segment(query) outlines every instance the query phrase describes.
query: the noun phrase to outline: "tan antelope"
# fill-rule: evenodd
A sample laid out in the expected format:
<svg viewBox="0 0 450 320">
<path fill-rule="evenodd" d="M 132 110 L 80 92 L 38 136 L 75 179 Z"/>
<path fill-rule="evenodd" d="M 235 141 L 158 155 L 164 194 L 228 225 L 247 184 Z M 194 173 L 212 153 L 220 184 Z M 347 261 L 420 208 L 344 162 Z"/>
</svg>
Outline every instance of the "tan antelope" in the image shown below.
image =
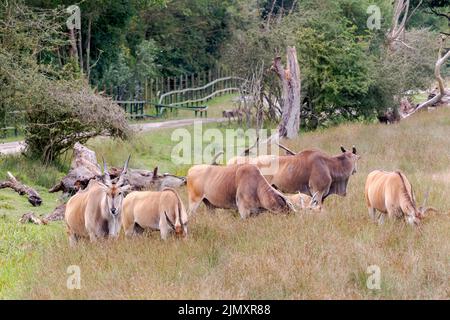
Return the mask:
<svg viewBox="0 0 450 320">
<path fill-rule="evenodd" d="M 109 175 L 106 164 L 103 160 L 104 168 L 104 181 L 91 180 L 86 189 L 80 191 L 69 199 L 66 206 L 65 216 L 70 244 L 74 246 L 80 238 L 88 238 L 93 242 L 100 238 L 104 238 L 109 237 L 114 238 L 118 237 L 121 225 L 121 220 L 122 202 L 124 197 L 124 193 L 128 190 L 129 186 L 126 181 L 125 177 L 130 156 L 125 163 L 124 169 L 117 182 L 112 182 Z"/>
<path fill-rule="evenodd" d="M 132 236 L 141 233 L 146 229 L 155 230 L 159 230 L 162 239 L 167 239 L 168 235 L 173 232 L 178 236 L 187 236 L 187 229 L 188 217 L 184 206 L 177 192 L 171 188 L 165 188 L 160 192 L 144 191 L 138 191 L 130 193 L 125 199 L 123 205 L 123 226 L 126 236 Z"/>
<path fill-rule="evenodd" d="M 317 192 L 317 202 L 321 206 L 326 198 L 334 193 L 342 196 L 346 196 L 348 182 L 351 175 L 355 174 L 357 170 L 357 162 L 360 158 L 353 145 L 352 151 L 348 151 L 341 146 L 342 153 L 335 156 L 331 156 L 319 150 L 306 150 L 294 155 L 281 156 L 269 155 L 264 155 L 254 158 L 236 157 L 229 160 L 228 165 L 249 161 L 262 169 L 266 168 L 264 175 L 268 182 L 279 190 L 286 193 L 303 193 L 311 196 Z M 276 168 L 272 172 L 268 173 L 267 168 Z"/>
<path fill-rule="evenodd" d="M 238 209 L 241 218 L 245 219 L 251 215 L 266 210 L 277 213 L 293 211 L 294 209 L 289 200 L 282 194 L 271 186 L 262 175 L 260 171 L 255 165 L 245 165 L 218 166 L 212 165 L 198 165 L 194 166 L 188 171 L 187 180 L 187 184 L 189 200 L 189 214 L 193 214 L 197 209 L 201 202 L 205 203 L 209 209 L 219 208 L 230 209 Z"/>
<path fill-rule="evenodd" d="M 306 210 L 317 211 L 321 211 L 322 207 L 318 204 L 317 197 L 317 191 L 313 196 L 313 197 L 310 196 L 305 194 L 299 193 L 292 195 L 286 195 L 286 196 L 294 206 L 297 210 Z"/>
<path fill-rule="evenodd" d="M 365 187 L 365 197 L 370 217 L 376 222 L 376 211 L 380 212 L 378 219 L 379 224 L 383 224 L 386 213 L 390 217 L 404 218 L 407 223 L 418 225 L 427 211 L 436 209 L 429 208 L 425 208 L 426 201 L 428 196 L 426 196 L 422 207 L 417 208 L 414 192 L 411 184 L 404 174 L 400 171 L 390 172 L 375 170 L 368 175 Z"/>
</svg>

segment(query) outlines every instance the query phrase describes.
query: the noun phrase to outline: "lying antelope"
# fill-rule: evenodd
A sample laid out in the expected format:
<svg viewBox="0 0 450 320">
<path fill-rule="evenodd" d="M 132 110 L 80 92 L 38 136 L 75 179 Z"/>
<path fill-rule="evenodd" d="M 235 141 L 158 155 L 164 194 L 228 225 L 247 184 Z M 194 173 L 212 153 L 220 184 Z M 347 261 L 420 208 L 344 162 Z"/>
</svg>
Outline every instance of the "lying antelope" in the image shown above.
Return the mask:
<svg viewBox="0 0 450 320">
<path fill-rule="evenodd" d="M 375 222 L 377 218 L 376 213 L 377 210 L 381 212 L 378 218 L 379 225 L 383 223 L 386 214 L 390 217 L 404 218 L 407 223 L 418 225 L 427 211 L 435 209 L 429 208 L 425 208 L 426 201 L 428 196 L 425 198 L 423 206 L 418 208 L 416 206 L 415 196 L 411 184 L 404 174 L 399 171 L 391 172 L 376 170 L 368 174 L 365 187 L 365 197 L 370 216 Z"/>
<path fill-rule="evenodd" d="M 304 210 L 321 211 L 322 208 L 319 204 L 317 200 L 317 191 L 312 197 L 308 195 L 302 193 L 298 193 L 293 195 L 288 195 L 286 196 L 294 206 L 297 210 Z"/>
<path fill-rule="evenodd" d="M 184 206 L 177 192 L 171 188 L 164 188 L 161 192 L 143 191 L 138 191 L 130 193 L 125 199 L 123 205 L 123 226 L 126 236 L 132 236 L 140 233 L 145 229 L 160 230 L 161 238 L 165 240 L 172 231 L 178 236 L 187 236 L 187 227 L 188 217 Z"/>
<path fill-rule="evenodd" d="M 125 163 L 123 172 L 119 177 L 117 182 L 112 182 L 105 162 L 103 160 L 104 168 L 104 181 L 91 180 L 86 189 L 80 191 L 69 199 L 66 206 L 65 216 L 69 237 L 69 241 L 71 245 L 75 245 L 79 238 L 89 238 L 92 242 L 98 239 L 107 237 L 116 238 L 119 234 L 121 223 L 121 213 L 124 194 L 129 188 L 125 178 L 130 156 Z"/>
<path fill-rule="evenodd" d="M 187 180 L 187 184 L 189 200 L 189 214 L 193 214 L 197 209 L 201 202 L 205 203 L 209 209 L 219 208 L 228 209 L 238 209 L 240 216 L 244 219 L 253 214 L 266 210 L 276 213 L 294 211 L 293 206 L 285 196 L 271 186 L 263 176 L 258 168 L 253 165 L 247 164 L 243 165 L 218 166 L 210 165 L 198 165 L 194 166 L 188 171 Z"/>
</svg>

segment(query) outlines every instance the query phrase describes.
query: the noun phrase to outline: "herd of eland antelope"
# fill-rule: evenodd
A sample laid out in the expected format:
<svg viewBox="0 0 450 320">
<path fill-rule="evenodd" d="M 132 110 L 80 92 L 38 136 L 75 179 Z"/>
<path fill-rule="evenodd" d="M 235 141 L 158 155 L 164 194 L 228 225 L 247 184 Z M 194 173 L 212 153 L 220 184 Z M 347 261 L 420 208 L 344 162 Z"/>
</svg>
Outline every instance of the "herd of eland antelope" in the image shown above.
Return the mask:
<svg viewBox="0 0 450 320">
<path fill-rule="evenodd" d="M 117 238 L 122 227 L 125 235 L 129 237 L 140 234 L 146 229 L 160 231 L 161 238 L 165 239 L 171 234 L 181 237 L 186 237 L 188 220 L 203 202 L 210 211 L 217 208 L 238 210 L 242 220 L 264 211 L 275 213 L 288 213 L 300 210 L 321 211 L 325 199 L 332 194 L 346 196 L 348 182 L 351 176 L 357 172 L 357 163 L 360 158 L 354 146 L 350 152 L 341 146 L 341 153 L 332 157 L 321 150 L 308 150 L 284 156 L 267 155 L 256 157 L 237 157 L 230 159 L 226 165 L 194 165 L 189 170 L 187 175 L 188 211 L 174 188 L 164 188 L 160 191 L 131 191 L 127 181 L 128 158 L 120 175 L 114 179 L 109 176 L 107 167 L 103 159 L 104 175 L 89 182 L 87 187 L 71 197 L 67 204 L 65 217 L 70 244 L 74 246 L 80 238 L 88 238 L 92 241 L 102 238 Z M 426 212 L 433 209 L 422 207 L 417 208 L 412 185 L 401 171 L 389 172 L 375 170 L 368 175 L 365 187 L 365 198 L 370 217 L 382 224 L 385 216 L 403 218 L 409 224 L 418 225 Z M 277 162 L 276 169 L 267 172 L 263 169 L 272 163 Z M 378 210 L 380 215 L 376 216 Z"/>
</svg>

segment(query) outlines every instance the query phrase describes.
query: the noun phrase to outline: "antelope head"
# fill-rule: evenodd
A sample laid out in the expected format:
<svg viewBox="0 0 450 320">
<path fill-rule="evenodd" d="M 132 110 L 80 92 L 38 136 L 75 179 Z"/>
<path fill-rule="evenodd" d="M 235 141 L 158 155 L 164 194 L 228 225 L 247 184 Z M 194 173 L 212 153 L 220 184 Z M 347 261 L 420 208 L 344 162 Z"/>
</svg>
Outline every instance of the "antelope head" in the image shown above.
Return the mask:
<svg viewBox="0 0 450 320">
<path fill-rule="evenodd" d="M 130 155 L 126 161 L 124 165 L 123 169 L 120 175 L 117 179 L 117 181 L 112 181 L 109 174 L 105 160 L 103 158 L 104 176 L 104 181 L 102 185 L 103 189 L 105 192 L 105 203 L 106 207 L 104 213 L 109 217 L 120 217 L 121 212 L 122 208 L 122 204 L 124 197 L 124 193 L 130 189 L 130 186 L 127 182 L 125 177 L 128 169 L 128 165 L 131 155 Z"/>
<path fill-rule="evenodd" d="M 428 200 L 429 196 L 429 190 L 428 190 L 425 195 L 423 205 L 418 208 L 416 208 L 415 215 L 414 223 L 417 225 L 421 220 L 425 218 L 426 214 L 429 212 L 436 212 L 438 211 L 434 208 L 430 207 L 426 207 L 426 204 Z"/>
<path fill-rule="evenodd" d="M 352 175 L 356 173 L 357 171 L 357 163 L 361 156 L 357 154 L 357 151 L 355 146 L 353 144 L 352 150 L 351 152 L 346 150 L 341 144 L 341 147 L 340 147 L 343 154 L 350 160 L 352 165 L 352 169 L 351 173 Z"/>
</svg>

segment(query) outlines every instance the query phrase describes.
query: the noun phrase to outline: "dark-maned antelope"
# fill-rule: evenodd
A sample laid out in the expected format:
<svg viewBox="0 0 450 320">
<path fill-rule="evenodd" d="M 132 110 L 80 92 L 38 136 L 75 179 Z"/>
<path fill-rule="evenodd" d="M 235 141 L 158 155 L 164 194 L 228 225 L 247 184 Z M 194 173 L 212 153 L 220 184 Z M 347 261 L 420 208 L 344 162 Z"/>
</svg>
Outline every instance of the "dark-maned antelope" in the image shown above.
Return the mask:
<svg viewBox="0 0 450 320">
<path fill-rule="evenodd" d="M 211 165 L 198 165 L 194 166 L 188 171 L 187 180 L 187 184 L 189 200 L 189 214 L 193 214 L 197 209 L 201 202 L 205 203 L 209 209 L 217 208 L 232 209 L 238 209 L 243 220 L 253 214 L 266 210 L 277 213 L 293 211 L 294 209 L 289 200 L 282 194 L 271 186 L 262 175 L 259 169 L 253 165 L 246 164 L 246 165 L 217 166 Z"/>
<path fill-rule="evenodd" d="M 383 224 L 386 213 L 390 217 L 404 218 L 407 223 L 418 225 L 420 221 L 428 210 L 435 210 L 425 208 L 427 198 L 426 196 L 422 207 L 417 208 L 415 197 L 411 184 L 404 174 L 399 171 L 391 172 L 376 170 L 368 174 L 365 187 L 365 197 L 370 216 L 373 220 L 377 220 L 376 213 L 377 209 L 380 213 L 378 220 L 379 224 Z"/>
<path fill-rule="evenodd" d="M 187 227 L 188 217 L 184 206 L 177 192 L 171 188 L 166 188 L 159 192 L 145 191 L 138 191 L 130 193 L 125 199 L 123 205 L 123 226 L 126 236 L 132 236 L 140 233 L 145 229 L 156 230 L 160 230 L 161 239 L 167 239 L 168 235 L 173 232 L 178 236 L 187 236 Z"/>
<path fill-rule="evenodd" d="M 126 182 L 125 176 L 127 171 L 129 159 L 124 164 L 124 169 L 117 182 L 111 181 L 106 164 L 103 160 L 104 168 L 104 181 L 91 180 L 86 189 L 80 191 L 69 199 L 66 207 L 65 216 L 69 237 L 70 244 L 73 245 L 77 242 L 79 238 L 88 238 L 92 241 L 107 237 L 116 238 L 119 234 L 121 223 L 122 202 L 124 197 L 124 193 L 128 190 L 129 186 Z"/>
<path fill-rule="evenodd" d="M 355 146 L 350 152 L 341 146 L 342 153 L 335 156 L 331 156 L 319 150 L 306 150 L 294 155 L 283 156 L 265 155 L 248 160 L 242 157 L 235 157 L 228 162 L 229 165 L 249 161 L 260 168 L 278 168 L 272 172 L 264 175 L 268 182 L 279 190 L 286 193 L 295 193 L 299 192 L 311 196 L 317 192 L 317 202 L 321 206 L 326 198 L 334 193 L 342 196 L 346 195 L 349 178 L 357 171 L 357 162 L 360 157 L 357 153 Z M 278 163 L 274 167 L 274 162 Z"/>
</svg>

